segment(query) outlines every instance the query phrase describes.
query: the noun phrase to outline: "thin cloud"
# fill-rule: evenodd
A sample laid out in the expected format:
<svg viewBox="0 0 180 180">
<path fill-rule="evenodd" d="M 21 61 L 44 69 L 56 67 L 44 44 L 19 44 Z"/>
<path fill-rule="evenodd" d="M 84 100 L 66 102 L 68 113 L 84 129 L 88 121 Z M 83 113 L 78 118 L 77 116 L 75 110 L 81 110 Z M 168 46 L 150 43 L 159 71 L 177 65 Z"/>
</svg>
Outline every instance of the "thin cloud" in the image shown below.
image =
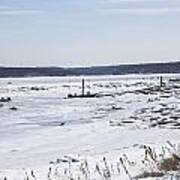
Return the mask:
<svg viewBox="0 0 180 180">
<path fill-rule="evenodd" d="M 98 10 L 99 12 L 110 13 L 129 14 L 158 14 L 167 13 L 180 12 L 180 3 L 174 0 L 175 1 L 163 0 L 165 1 L 159 0 L 102 0 L 100 1 L 99 2 Z"/>
<path fill-rule="evenodd" d="M 97 11 L 101 12 L 112 13 L 127 14 L 150 14 L 167 13 L 180 12 L 180 8 L 144 8 L 128 9 L 119 9 L 121 8 L 115 9 L 111 9 L 113 8 L 109 9 L 103 8 L 102 10 L 102 8 Z"/>
<path fill-rule="evenodd" d="M 12 8 L 9 6 L 0 5 L 0 11 L 3 10 L 7 10 Z"/>
<path fill-rule="evenodd" d="M 151 2 L 155 3 L 156 2 L 164 2 L 162 3 L 169 2 L 177 2 L 177 0 L 171 0 L 173 1 L 165 0 L 100 0 L 97 2 L 102 3 L 108 3 L 106 4 L 111 3 L 116 3 L 129 2 L 127 3 L 133 2 L 131 3 L 136 2 L 134 3 L 143 2 L 147 3 Z"/>
<path fill-rule="evenodd" d="M 37 10 L 4 10 L 0 9 L 0 16 L 14 16 L 29 15 L 35 15 L 43 13 L 43 11 Z"/>
</svg>

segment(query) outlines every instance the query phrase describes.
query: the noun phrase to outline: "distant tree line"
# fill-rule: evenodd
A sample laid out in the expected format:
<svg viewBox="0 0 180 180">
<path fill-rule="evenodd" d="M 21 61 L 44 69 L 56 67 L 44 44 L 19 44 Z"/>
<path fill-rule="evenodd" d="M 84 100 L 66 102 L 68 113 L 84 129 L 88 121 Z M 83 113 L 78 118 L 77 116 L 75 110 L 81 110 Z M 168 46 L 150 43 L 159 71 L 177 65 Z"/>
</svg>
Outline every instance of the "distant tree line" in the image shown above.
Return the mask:
<svg viewBox="0 0 180 180">
<path fill-rule="evenodd" d="M 180 62 L 174 62 L 172 63 L 156 63 L 146 64 L 126 65 L 106 66 L 102 66 L 82 67 L 71 68 L 53 67 L 0 67 L 0 77 L 25 77 L 46 76 L 71 76 L 92 75 L 115 75 L 136 74 L 142 74 L 163 73 L 180 73 Z"/>
</svg>

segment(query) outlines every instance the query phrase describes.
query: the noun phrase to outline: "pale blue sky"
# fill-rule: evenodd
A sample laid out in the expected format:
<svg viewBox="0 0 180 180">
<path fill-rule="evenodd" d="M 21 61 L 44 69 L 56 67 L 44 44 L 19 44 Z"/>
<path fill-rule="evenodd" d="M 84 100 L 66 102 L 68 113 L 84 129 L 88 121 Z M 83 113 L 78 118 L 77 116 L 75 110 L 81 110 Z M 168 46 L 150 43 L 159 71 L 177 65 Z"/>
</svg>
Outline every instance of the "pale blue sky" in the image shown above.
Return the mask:
<svg viewBox="0 0 180 180">
<path fill-rule="evenodd" d="M 80 66 L 98 65 L 150 62 L 162 62 L 176 60 L 180 59 L 180 0 L 0 0 L 0 65 L 7 66 Z"/>
</svg>

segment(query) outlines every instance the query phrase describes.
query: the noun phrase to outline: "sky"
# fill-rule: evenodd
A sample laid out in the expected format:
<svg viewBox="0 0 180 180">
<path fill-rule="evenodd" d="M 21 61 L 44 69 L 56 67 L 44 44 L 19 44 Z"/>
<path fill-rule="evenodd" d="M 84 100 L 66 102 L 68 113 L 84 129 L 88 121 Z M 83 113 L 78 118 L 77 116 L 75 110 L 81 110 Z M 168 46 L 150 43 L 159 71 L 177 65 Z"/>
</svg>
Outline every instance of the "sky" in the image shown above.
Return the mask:
<svg viewBox="0 0 180 180">
<path fill-rule="evenodd" d="M 129 64 L 155 62 L 168 62 L 180 60 L 180 0 L 0 0 L 0 66 L 64 66 L 62 67 L 77 66 L 107 65 L 124 64 Z"/>
</svg>

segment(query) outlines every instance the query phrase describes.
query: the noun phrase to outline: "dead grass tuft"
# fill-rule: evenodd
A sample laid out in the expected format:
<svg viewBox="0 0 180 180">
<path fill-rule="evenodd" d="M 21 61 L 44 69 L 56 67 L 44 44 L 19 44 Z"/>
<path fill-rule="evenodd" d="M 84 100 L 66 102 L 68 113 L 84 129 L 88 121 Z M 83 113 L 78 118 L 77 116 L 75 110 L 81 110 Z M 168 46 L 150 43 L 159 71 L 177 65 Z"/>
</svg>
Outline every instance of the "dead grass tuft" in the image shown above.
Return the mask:
<svg viewBox="0 0 180 180">
<path fill-rule="evenodd" d="M 134 178 L 134 179 L 138 179 L 151 178 L 159 177 L 163 177 L 165 174 L 161 172 L 143 172 L 143 173 L 135 177 Z"/>
<path fill-rule="evenodd" d="M 168 172 L 169 171 L 176 171 L 180 170 L 180 157 L 175 154 L 173 154 L 172 157 L 162 160 L 159 165 L 159 170 L 162 171 Z"/>
</svg>

